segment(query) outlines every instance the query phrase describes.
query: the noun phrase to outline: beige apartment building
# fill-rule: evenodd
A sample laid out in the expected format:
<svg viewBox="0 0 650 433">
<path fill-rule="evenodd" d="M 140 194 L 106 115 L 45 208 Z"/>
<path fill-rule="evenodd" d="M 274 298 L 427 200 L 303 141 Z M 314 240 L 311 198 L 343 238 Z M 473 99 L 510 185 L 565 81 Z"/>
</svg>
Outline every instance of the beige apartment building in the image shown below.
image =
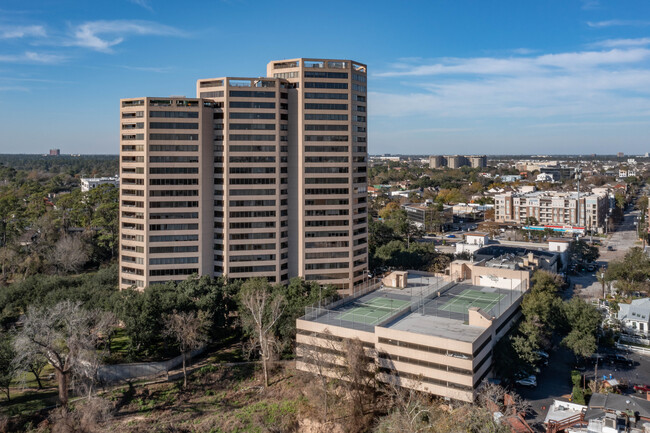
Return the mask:
<svg viewBox="0 0 650 433">
<path fill-rule="evenodd" d="M 608 208 L 607 194 L 580 193 L 579 197 L 577 192 L 536 191 L 525 193 L 510 193 L 495 195 L 495 222 L 508 222 L 525 225 L 527 218 L 532 217 L 541 225 L 556 225 L 585 227 L 587 230 L 602 231 L 604 227 Z"/>
<path fill-rule="evenodd" d="M 472 155 L 468 156 L 458 155 L 436 155 L 429 157 L 429 167 L 435 169 L 446 167 L 452 169 L 456 169 L 465 166 L 470 166 L 473 168 L 482 168 L 487 166 L 487 155 Z"/>
<path fill-rule="evenodd" d="M 365 278 L 367 271 L 367 197 L 366 66 L 349 60 L 297 59 L 269 63 L 267 78 L 243 78 L 225 77 L 197 80 L 197 98 L 174 97 L 125 99 L 121 101 L 121 166 L 120 287 L 144 287 L 154 283 L 183 279 L 194 273 L 202 275 L 226 275 L 230 278 L 266 277 L 272 282 L 285 283 L 293 276 L 335 285 L 342 290 L 349 290 Z"/>
</svg>

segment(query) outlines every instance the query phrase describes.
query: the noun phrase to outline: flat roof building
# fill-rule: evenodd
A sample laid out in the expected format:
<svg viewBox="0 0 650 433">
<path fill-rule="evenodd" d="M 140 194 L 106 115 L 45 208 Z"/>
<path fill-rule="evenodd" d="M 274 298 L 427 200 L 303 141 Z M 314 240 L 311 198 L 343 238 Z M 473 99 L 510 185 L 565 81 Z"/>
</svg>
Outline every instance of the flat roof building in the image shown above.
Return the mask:
<svg viewBox="0 0 650 433">
<path fill-rule="evenodd" d="M 106 184 L 110 184 L 115 186 L 119 188 L 120 182 L 119 176 L 112 177 L 88 178 L 80 178 L 81 186 L 81 191 L 84 192 L 90 191 L 90 190 L 95 188 L 100 185 Z"/>
<path fill-rule="evenodd" d="M 386 284 L 390 278 L 384 279 L 384 287 L 364 292 L 322 308 L 308 307 L 305 316 L 297 320 L 297 368 L 306 371 L 314 371 L 313 357 L 309 356 L 310 351 L 325 351 L 332 355 L 329 363 L 338 364 L 343 362 L 342 342 L 347 339 L 360 339 L 367 354 L 378 367 L 378 380 L 466 402 L 474 401 L 477 388 L 485 378 L 490 377 L 493 362 L 492 349 L 516 321 L 520 315 L 520 302 L 527 289 L 527 281 L 522 281 L 508 289 L 494 286 L 483 286 L 417 273 L 403 273 L 405 280 L 398 278 L 394 281 L 407 282 L 389 288 Z M 333 368 L 328 374 L 336 375 Z"/>
</svg>

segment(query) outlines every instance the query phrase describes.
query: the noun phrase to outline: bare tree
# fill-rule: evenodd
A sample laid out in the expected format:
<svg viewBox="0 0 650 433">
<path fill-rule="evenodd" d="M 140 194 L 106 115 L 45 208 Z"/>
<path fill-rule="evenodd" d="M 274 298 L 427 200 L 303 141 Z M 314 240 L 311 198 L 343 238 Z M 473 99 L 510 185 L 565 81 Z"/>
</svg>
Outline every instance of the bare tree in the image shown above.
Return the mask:
<svg viewBox="0 0 650 433">
<path fill-rule="evenodd" d="M 182 353 L 182 359 L 184 382 L 183 386 L 187 388 L 187 381 L 186 358 L 188 353 L 202 346 L 208 339 L 209 315 L 203 311 L 199 311 L 198 314 L 194 312 L 174 312 L 166 316 L 164 334 L 176 340 Z"/>
<path fill-rule="evenodd" d="M 331 335 L 329 329 L 325 329 L 319 339 L 312 337 L 304 344 L 299 344 L 296 348 L 296 354 L 303 362 L 309 371 L 317 376 L 321 387 L 323 406 L 323 419 L 326 423 L 328 419 L 329 401 L 329 382 L 333 372 L 332 365 L 336 363 L 337 356 L 332 353 L 341 350 L 341 343 L 337 343 L 337 338 Z"/>
<path fill-rule="evenodd" d="M 345 340 L 343 346 L 343 350 L 345 354 L 344 363 L 344 367 L 341 371 L 341 377 L 348 388 L 352 401 L 351 407 L 353 428 L 361 429 L 366 411 L 366 406 L 367 402 L 374 402 L 376 387 L 376 380 L 377 366 L 373 359 L 366 354 L 362 343 L 358 338 Z"/>
<path fill-rule="evenodd" d="M 80 236 L 65 235 L 55 244 L 53 258 L 56 265 L 65 272 L 77 272 L 88 262 L 90 254 L 89 253 L 89 249 L 87 245 Z"/>
<path fill-rule="evenodd" d="M 250 353 L 257 351 L 262 361 L 265 387 L 269 387 L 268 372 L 268 364 L 278 346 L 274 333 L 276 325 L 283 313 L 285 300 L 281 294 L 274 294 L 269 283 L 264 278 L 253 278 L 246 281 L 242 286 L 240 293 L 240 300 L 241 306 L 240 317 L 244 330 L 249 336 L 249 343 L 247 348 Z"/>
<path fill-rule="evenodd" d="M 419 433 L 432 431 L 432 423 L 437 417 L 432 408 L 420 393 L 412 389 L 403 388 L 397 384 L 389 384 L 386 389 L 390 411 L 388 415 L 380 420 L 375 430 L 378 433 L 391 433 L 395 432 L 404 433 Z"/>
<path fill-rule="evenodd" d="M 59 400 L 62 406 L 67 406 L 69 392 L 70 380 L 73 373 L 92 381 L 95 377 L 97 369 L 99 354 L 97 349 L 100 339 L 105 336 L 113 325 L 113 317 L 102 312 L 84 310 L 78 302 L 63 301 L 52 307 L 43 308 L 29 307 L 22 327 L 18 332 L 13 344 L 17 354 L 13 361 L 24 370 L 28 369 L 28 365 L 39 357 L 44 357 L 55 370 L 59 393 Z"/>
</svg>

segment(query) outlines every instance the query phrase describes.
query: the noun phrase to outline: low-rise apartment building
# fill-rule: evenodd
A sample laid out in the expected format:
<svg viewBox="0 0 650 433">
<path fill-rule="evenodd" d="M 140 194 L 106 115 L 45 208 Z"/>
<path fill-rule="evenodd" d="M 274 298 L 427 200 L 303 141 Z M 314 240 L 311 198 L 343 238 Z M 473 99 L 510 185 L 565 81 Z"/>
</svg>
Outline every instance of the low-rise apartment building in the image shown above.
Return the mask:
<svg viewBox="0 0 650 433">
<path fill-rule="evenodd" d="M 492 373 L 493 348 L 520 316 L 520 302 L 529 285 L 519 277 L 517 285 L 485 286 L 408 272 L 399 274 L 394 280 L 397 287 L 388 287 L 388 277 L 381 288 L 342 300 L 323 308 L 309 307 L 305 316 L 297 320 L 297 369 L 316 372 L 317 354 L 327 354 L 325 374 L 336 377 L 345 358 L 345 341 L 359 339 L 366 355 L 377 366 L 377 380 L 469 403 L 475 400 L 477 387 Z M 497 274 L 521 274 L 513 271 L 496 269 Z"/>
<path fill-rule="evenodd" d="M 504 223 L 527 224 L 532 218 L 542 225 L 563 225 L 584 227 L 588 230 L 603 231 L 608 207 L 607 195 L 603 194 L 568 192 L 537 191 L 528 193 L 515 193 L 511 192 L 495 196 L 495 221 Z"/>
<path fill-rule="evenodd" d="M 80 178 L 81 186 L 81 191 L 86 192 L 99 186 L 105 184 L 111 184 L 115 186 L 115 187 L 119 187 L 120 183 L 119 175 L 114 177 L 87 178 Z"/>
</svg>

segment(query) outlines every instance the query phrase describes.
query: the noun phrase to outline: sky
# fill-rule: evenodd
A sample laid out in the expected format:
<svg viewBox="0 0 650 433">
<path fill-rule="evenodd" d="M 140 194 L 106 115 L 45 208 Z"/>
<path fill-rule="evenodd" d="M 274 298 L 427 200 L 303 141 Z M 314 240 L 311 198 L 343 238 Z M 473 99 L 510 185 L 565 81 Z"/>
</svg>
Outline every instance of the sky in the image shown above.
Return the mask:
<svg viewBox="0 0 650 433">
<path fill-rule="evenodd" d="M 265 76 L 268 61 L 300 57 L 349 59 L 368 64 L 369 153 L 434 154 L 465 153 L 496 154 L 601 154 L 650 152 L 650 0 L 355 0 L 303 1 L 205 0 L 83 0 L 3 0 L 0 4 L 0 153 L 46 153 L 51 148 L 60 148 L 62 153 L 118 154 L 119 150 L 119 98 L 180 95 L 194 97 L 196 79 L 223 76 Z"/>
</svg>

